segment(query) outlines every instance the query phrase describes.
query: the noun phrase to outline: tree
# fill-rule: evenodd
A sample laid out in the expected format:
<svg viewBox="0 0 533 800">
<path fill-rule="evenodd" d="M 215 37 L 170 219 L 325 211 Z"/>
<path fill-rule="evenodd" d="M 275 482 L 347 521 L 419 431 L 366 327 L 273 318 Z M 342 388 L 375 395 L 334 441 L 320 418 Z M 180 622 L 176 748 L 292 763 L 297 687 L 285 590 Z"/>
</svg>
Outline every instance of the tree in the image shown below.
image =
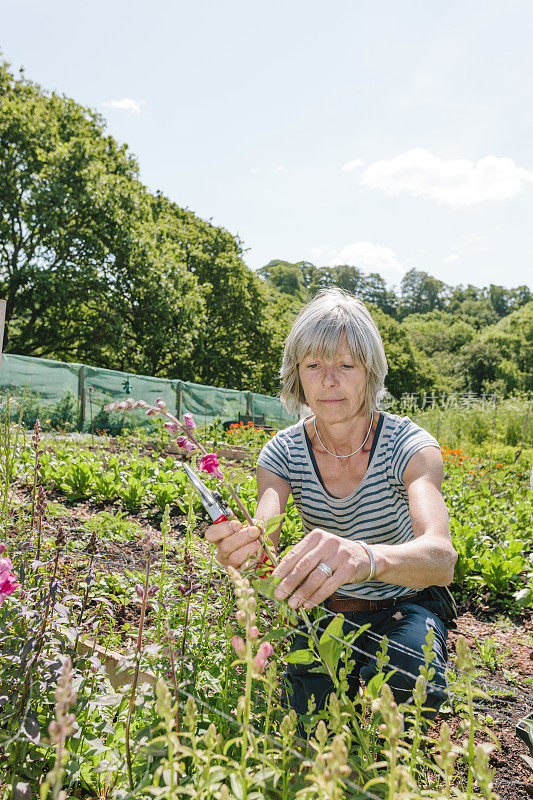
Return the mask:
<svg viewBox="0 0 533 800">
<path fill-rule="evenodd" d="M 405 331 L 399 322 L 393 319 L 380 309 L 376 307 L 370 307 L 369 309 L 381 335 L 388 364 L 388 373 L 385 384 L 388 391 L 399 400 L 403 392 L 418 393 L 431 390 L 435 381 L 435 375 L 427 358 L 412 345 Z"/>
<path fill-rule="evenodd" d="M 401 282 L 401 292 L 400 313 L 402 318 L 413 313 L 423 313 L 444 308 L 449 287 L 441 281 L 431 276 L 427 272 L 411 269 L 404 276 Z"/>
<path fill-rule="evenodd" d="M 477 392 L 498 390 L 502 393 L 508 393 L 516 389 L 530 392 L 533 388 L 533 301 L 503 318 L 497 323 L 487 328 L 461 350 L 456 369 L 463 377 L 467 388 Z"/>
<path fill-rule="evenodd" d="M 266 280 L 273 286 L 277 288 L 281 293 L 289 295 L 303 302 L 308 295 L 304 280 L 304 276 L 300 265 L 278 260 L 272 260 L 258 272 L 259 276 Z"/>
</svg>

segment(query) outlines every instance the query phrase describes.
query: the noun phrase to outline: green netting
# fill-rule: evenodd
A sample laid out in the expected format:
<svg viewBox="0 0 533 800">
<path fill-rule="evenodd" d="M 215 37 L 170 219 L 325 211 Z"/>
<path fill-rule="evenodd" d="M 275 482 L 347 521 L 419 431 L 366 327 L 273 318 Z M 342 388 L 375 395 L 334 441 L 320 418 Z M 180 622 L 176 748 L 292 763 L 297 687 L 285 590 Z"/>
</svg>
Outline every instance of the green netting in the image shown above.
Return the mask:
<svg viewBox="0 0 533 800">
<path fill-rule="evenodd" d="M 170 380 L 87 366 L 83 366 L 80 383 L 85 399 L 85 409 L 84 418 L 88 421 L 98 415 L 106 404 L 112 401 L 130 397 L 134 399 L 142 399 L 149 403 L 153 404 L 156 398 L 162 397 L 172 413 L 176 412 L 177 400 L 175 382 Z M 139 410 L 128 412 L 128 419 L 139 424 L 153 425 L 153 420 L 146 417 L 145 411 Z"/>
<path fill-rule="evenodd" d="M 181 414 L 188 412 L 192 413 L 198 425 L 207 424 L 218 418 L 225 421 L 238 419 L 239 412 L 245 414 L 247 409 L 247 392 L 230 389 L 223 389 L 201 385 L 189 382 L 176 381 L 178 393 L 181 392 Z"/>
<path fill-rule="evenodd" d="M 249 409 L 249 413 L 254 415 L 254 417 L 265 416 L 265 424 L 280 428 L 286 427 L 297 421 L 298 417 L 294 414 L 290 414 L 278 398 L 256 393 L 251 393 L 251 404 Z"/>
<path fill-rule="evenodd" d="M 289 414 L 278 398 L 245 391 L 219 388 L 178 380 L 173 380 L 133 374 L 85 365 L 3 353 L 0 365 L 0 391 L 20 397 L 26 388 L 29 395 L 41 398 L 50 405 L 59 402 L 69 394 L 77 403 L 81 421 L 86 427 L 101 413 L 104 406 L 111 401 L 128 397 L 153 402 L 158 396 L 164 399 L 170 411 L 181 416 L 186 412 L 192 412 L 198 425 L 208 424 L 217 419 L 224 421 L 238 420 L 239 414 L 265 415 L 265 423 L 278 427 L 284 427 L 296 421 L 297 415 Z M 129 412 L 128 417 L 138 423 L 153 424 L 143 411 Z"/>
<path fill-rule="evenodd" d="M 19 355 L 3 354 L 0 365 L 0 388 L 11 393 L 15 396 L 21 396 L 26 386 L 29 392 L 44 398 L 54 400 L 59 399 L 69 392 L 77 398 L 79 393 L 78 376 L 81 365 L 75 363 L 69 364 L 61 362 Z"/>
</svg>

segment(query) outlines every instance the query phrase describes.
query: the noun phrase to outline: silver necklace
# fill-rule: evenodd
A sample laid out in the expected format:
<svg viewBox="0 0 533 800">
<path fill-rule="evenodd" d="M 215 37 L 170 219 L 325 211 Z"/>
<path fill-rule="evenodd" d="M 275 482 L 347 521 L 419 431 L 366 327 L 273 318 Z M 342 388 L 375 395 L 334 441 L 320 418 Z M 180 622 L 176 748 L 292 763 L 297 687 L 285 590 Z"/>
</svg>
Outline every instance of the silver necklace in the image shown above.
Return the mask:
<svg viewBox="0 0 533 800">
<path fill-rule="evenodd" d="M 366 436 L 363 442 L 359 448 L 353 452 L 347 455 L 339 455 L 332 452 L 326 448 L 319 436 L 316 425 L 316 415 L 313 421 L 315 433 L 321 445 L 327 453 L 337 458 L 347 458 L 352 456 L 360 451 L 366 442 L 369 436 L 372 427 L 374 415 L 374 411 L 372 411 L 371 420 L 369 428 Z"/>
</svg>

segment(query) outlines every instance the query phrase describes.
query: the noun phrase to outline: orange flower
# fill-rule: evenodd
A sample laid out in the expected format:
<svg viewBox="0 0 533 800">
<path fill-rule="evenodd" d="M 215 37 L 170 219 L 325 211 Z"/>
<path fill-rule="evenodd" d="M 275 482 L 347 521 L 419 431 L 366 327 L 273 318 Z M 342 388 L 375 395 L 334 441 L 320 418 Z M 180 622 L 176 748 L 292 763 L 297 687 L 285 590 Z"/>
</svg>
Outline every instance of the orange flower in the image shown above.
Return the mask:
<svg viewBox="0 0 533 800">
<path fill-rule="evenodd" d="M 502 468 L 504 465 L 500 463 L 495 465 L 497 466 L 495 467 L 499 468 Z"/>
</svg>

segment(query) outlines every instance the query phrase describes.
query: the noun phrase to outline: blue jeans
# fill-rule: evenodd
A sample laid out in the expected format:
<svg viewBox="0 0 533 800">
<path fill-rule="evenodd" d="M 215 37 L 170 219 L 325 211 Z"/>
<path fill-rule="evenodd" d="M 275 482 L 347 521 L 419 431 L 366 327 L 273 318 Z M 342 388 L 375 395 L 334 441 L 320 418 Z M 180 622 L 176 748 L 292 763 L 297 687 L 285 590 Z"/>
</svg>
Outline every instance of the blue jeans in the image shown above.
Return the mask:
<svg viewBox="0 0 533 800">
<path fill-rule="evenodd" d="M 348 678 L 349 688 L 348 694 L 353 699 L 357 693 L 361 679 L 365 684 L 377 673 L 375 654 L 381 647 L 381 637 L 385 635 L 389 641 L 387 653 L 389 660 L 384 672 L 397 669 L 390 679 L 389 684 L 397 703 L 408 702 L 411 697 L 420 666 L 425 663 L 421 647 L 425 642 L 429 626 L 433 628 L 435 636 L 433 648 L 435 657 L 431 664 L 435 670 L 435 675 L 427 689 L 427 700 L 425 704 L 431 710 L 423 713 L 427 720 L 434 718 L 446 696 L 447 688 L 445 672 L 447 657 L 447 629 L 443 621 L 420 602 L 398 601 L 396 605 L 378 612 L 345 612 L 344 634 L 354 630 L 354 623 L 358 626 L 370 623 L 371 627 L 360 635 L 354 642 L 350 658 L 356 661 L 356 666 Z M 286 683 L 282 698 L 283 705 L 291 707 L 300 715 L 307 713 L 309 699 L 314 695 L 317 711 L 322 709 L 329 694 L 334 690 L 332 682 L 328 675 L 310 671 L 318 662 L 311 664 L 288 664 L 285 675 Z M 308 637 L 297 633 L 292 643 L 291 651 L 308 648 Z M 334 616 L 330 612 L 319 624 L 318 637 Z"/>
</svg>

